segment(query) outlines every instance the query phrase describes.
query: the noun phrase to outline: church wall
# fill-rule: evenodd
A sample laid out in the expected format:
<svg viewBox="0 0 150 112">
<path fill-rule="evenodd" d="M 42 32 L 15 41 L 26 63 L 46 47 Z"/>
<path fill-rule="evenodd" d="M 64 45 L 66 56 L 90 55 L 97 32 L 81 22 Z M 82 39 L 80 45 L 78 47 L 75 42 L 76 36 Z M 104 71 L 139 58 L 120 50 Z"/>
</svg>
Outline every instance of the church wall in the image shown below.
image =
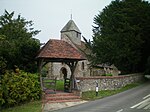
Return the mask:
<svg viewBox="0 0 150 112">
<path fill-rule="evenodd" d="M 68 43 L 74 47 L 75 48 L 76 48 L 74 44 L 72 43 L 70 39 L 67 35 L 63 33 L 62 35 L 61 33 L 61 40 L 62 40 Z"/>
<path fill-rule="evenodd" d="M 63 80 L 63 75 L 61 70 L 63 67 L 66 68 L 67 72 L 67 78 L 70 78 L 71 74 L 71 72 L 69 66 L 65 64 L 59 63 L 50 63 L 48 64 L 49 68 L 48 73 L 48 77 L 51 77 L 49 78 L 53 77 L 57 77 L 58 80 Z M 78 62 L 78 63 L 75 70 L 74 75 L 75 73 L 75 77 L 86 77 L 90 76 L 90 70 L 87 64 L 88 62 L 89 61 L 86 60 L 82 61 Z M 84 64 L 84 69 L 83 66 L 83 62 Z"/>
<path fill-rule="evenodd" d="M 61 70 L 63 67 L 66 68 L 67 72 L 67 78 L 70 78 L 71 74 L 70 67 L 69 69 L 68 65 L 61 63 L 49 63 L 50 66 L 49 67 L 48 76 L 51 77 L 57 77 L 58 81 L 59 79 L 63 79 L 63 75 Z"/>
<path fill-rule="evenodd" d="M 87 64 L 88 64 L 88 61 L 86 60 L 82 61 L 79 61 L 75 71 L 75 76 L 78 77 L 86 77 L 90 76 L 90 70 Z M 83 64 L 84 62 L 84 66 L 83 68 Z"/>
</svg>

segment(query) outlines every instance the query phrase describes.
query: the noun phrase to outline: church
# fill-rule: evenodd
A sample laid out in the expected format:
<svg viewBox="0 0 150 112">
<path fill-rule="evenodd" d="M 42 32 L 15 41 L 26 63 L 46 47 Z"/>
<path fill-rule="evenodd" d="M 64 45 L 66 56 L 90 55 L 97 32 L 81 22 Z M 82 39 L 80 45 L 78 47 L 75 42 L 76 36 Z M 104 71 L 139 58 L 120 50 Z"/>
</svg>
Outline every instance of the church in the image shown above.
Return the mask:
<svg viewBox="0 0 150 112">
<path fill-rule="evenodd" d="M 51 40 L 54 41 L 58 41 L 58 43 L 61 43 L 63 41 L 67 42 L 69 44 L 77 50 L 83 55 L 82 50 L 86 50 L 86 49 L 85 45 L 83 41 L 81 41 L 81 32 L 73 20 L 71 20 L 73 19 L 69 20 L 67 24 L 64 26 L 60 32 L 61 34 L 61 39 L 59 40 Z M 71 74 L 70 68 L 64 63 L 58 63 L 52 62 L 54 63 L 48 63 L 48 77 L 57 77 L 57 79 L 59 79 L 70 78 Z M 74 72 L 75 76 L 77 77 L 81 77 L 90 76 L 90 70 L 88 64 L 89 64 L 88 60 L 82 60 L 84 61 L 79 61 Z M 56 47 L 58 45 L 57 43 Z M 72 53 L 74 52 L 73 50 Z M 64 49 L 66 49 L 65 47 Z M 75 53 L 74 55 L 76 55 Z"/>
<path fill-rule="evenodd" d="M 71 55 L 76 58 L 80 55 L 81 55 L 81 57 L 85 57 L 81 59 L 83 60 L 78 61 L 78 62 L 75 68 L 74 73 L 75 77 L 83 77 L 98 76 L 109 73 L 113 75 L 118 75 L 118 69 L 114 66 L 108 66 L 104 64 L 97 65 L 94 67 L 90 67 L 90 63 L 83 52 L 87 52 L 89 51 L 86 47 L 84 42 L 82 41 L 81 40 L 81 32 L 73 20 L 72 19 L 68 21 L 68 22 L 62 29 L 60 32 L 61 33 L 60 38 L 59 40 L 55 39 L 51 39 L 45 44 L 41 50 L 42 50 L 44 55 L 48 54 L 48 52 L 52 52 L 50 53 L 54 55 L 50 58 L 56 58 L 62 55 L 62 58 L 66 58 L 66 59 Z M 69 66 L 65 63 L 61 62 L 50 62 L 46 64 L 47 71 L 46 72 L 46 76 L 50 78 L 58 77 L 57 78 L 57 80 L 62 80 L 66 78 L 69 78 L 70 80 L 71 75 L 71 71 Z M 65 53 L 58 54 L 63 51 Z M 63 49 L 62 47 L 63 45 Z"/>
</svg>

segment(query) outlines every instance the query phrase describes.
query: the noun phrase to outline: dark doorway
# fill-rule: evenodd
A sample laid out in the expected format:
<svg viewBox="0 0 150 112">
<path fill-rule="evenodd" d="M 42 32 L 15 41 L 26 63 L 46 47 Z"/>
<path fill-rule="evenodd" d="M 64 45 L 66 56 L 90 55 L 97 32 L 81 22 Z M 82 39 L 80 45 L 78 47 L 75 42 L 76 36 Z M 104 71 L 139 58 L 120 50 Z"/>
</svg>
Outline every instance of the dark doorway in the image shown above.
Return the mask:
<svg viewBox="0 0 150 112">
<path fill-rule="evenodd" d="M 67 69 L 66 68 L 62 68 L 62 70 L 63 78 L 66 79 L 67 77 Z"/>
<path fill-rule="evenodd" d="M 67 78 L 67 69 L 63 67 L 61 70 L 62 70 L 62 72 L 64 80 L 64 92 L 69 92 L 70 86 L 70 80 L 71 79 Z"/>
</svg>

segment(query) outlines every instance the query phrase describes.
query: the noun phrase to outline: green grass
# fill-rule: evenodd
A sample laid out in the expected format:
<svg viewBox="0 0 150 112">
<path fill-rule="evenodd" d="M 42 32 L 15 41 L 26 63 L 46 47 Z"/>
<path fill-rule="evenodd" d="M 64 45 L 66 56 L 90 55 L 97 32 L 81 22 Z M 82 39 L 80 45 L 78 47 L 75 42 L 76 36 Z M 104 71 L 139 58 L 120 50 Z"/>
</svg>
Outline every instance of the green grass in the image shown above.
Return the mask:
<svg viewBox="0 0 150 112">
<path fill-rule="evenodd" d="M 56 90 L 64 90 L 64 81 L 62 80 L 57 80 L 56 83 Z M 44 86 L 46 86 L 46 88 L 50 88 L 48 83 Z M 45 80 L 45 82 L 52 82 L 52 80 Z"/>
<path fill-rule="evenodd" d="M 21 106 L 17 106 L 10 108 L 4 109 L 0 112 L 41 112 L 41 101 L 33 101 L 35 102 L 29 102 L 31 103 L 22 104 Z"/>
<path fill-rule="evenodd" d="M 60 80 L 57 80 L 56 85 L 56 90 L 64 90 L 64 81 Z"/>
<path fill-rule="evenodd" d="M 131 84 L 127 85 L 124 87 L 120 89 L 114 90 L 103 90 L 98 92 L 98 96 L 96 96 L 96 92 L 95 91 L 91 91 L 83 92 L 82 95 L 82 99 L 87 100 L 93 100 L 102 98 L 116 94 L 127 90 L 135 87 L 139 85 L 138 83 L 134 83 L 136 84 Z"/>
</svg>

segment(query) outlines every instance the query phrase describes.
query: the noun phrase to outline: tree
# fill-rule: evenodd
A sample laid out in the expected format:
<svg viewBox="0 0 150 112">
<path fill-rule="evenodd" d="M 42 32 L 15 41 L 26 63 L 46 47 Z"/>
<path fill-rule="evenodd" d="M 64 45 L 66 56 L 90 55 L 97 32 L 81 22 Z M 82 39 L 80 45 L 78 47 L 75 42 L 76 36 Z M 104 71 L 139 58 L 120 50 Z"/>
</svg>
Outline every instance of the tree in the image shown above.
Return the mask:
<svg viewBox="0 0 150 112">
<path fill-rule="evenodd" d="M 0 79 L 1 79 L 2 74 L 4 74 L 6 69 L 6 60 L 2 58 L 4 57 L 0 56 Z M 4 47 L 3 46 L 2 44 L 4 40 L 4 36 L 2 35 L 0 35 L 0 48 Z M 0 53 L 1 55 L 1 51 Z M 0 81 L 1 81 L 2 80 L 0 80 Z"/>
<path fill-rule="evenodd" d="M 26 71 L 35 72 L 36 69 L 33 69 L 36 67 L 35 62 L 35 58 L 36 54 L 40 47 L 40 41 L 37 39 L 36 39 L 32 37 L 36 35 L 41 31 L 36 30 L 35 31 L 33 27 L 32 29 L 33 23 L 32 21 L 28 21 L 19 15 L 18 14 L 17 18 L 14 18 L 14 12 L 8 13 L 5 9 L 5 11 L 4 15 L 0 16 L 0 35 L 4 36 L 3 37 L 3 41 L 1 41 L 0 53 L 0 57 L 2 57 L 6 60 L 8 69 L 12 69 L 16 64 L 19 68 L 26 70 Z"/>
<path fill-rule="evenodd" d="M 90 58 L 93 63 L 93 64 L 102 63 L 107 63 L 114 64 L 121 70 L 126 73 L 129 72 L 139 72 L 144 70 L 145 66 L 147 60 L 150 55 L 149 49 L 150 47 L 150 33 L 149 35 L 150 29 L 150 5 L 147 1 L 137 0 L 116 0 L 114 1 L 113 1 L 100 12 L 94 19 L 93 34 L 92 53 L 95 58 Z"/>
</svg>

